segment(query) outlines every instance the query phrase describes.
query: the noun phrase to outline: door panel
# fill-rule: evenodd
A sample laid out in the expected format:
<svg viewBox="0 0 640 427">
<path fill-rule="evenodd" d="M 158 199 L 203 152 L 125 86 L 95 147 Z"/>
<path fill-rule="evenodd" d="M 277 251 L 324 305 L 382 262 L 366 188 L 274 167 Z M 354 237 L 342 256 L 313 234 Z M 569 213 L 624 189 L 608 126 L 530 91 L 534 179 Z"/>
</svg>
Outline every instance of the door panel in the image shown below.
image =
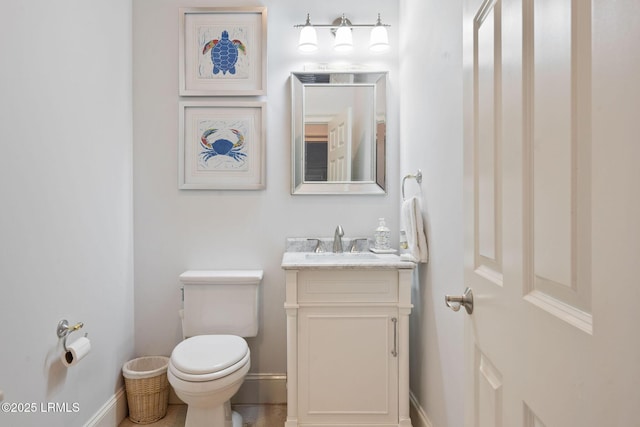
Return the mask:
<svg viewBox="0 0 640 427">
<path fill-rule="evenodd" d="M 500 29 L 501 22 L 499 9 L 494 2 L 486 2 L 474 20 L 474 79 L 476 90 L 474 94 L 474 171 L 475 239 L 475 267 L 478 273 L 498 285 L 502 286 L 501 245 L 501 188 L 500 155 L 500 120 L 501 116 L 500 97 L 501 82 L 499 73 L 501 52 Z"/>
<path fill-rule="evenodd" d="M 591 10 L 588 2 L 573 2 L 569 0 L 524 0 L 523 5 L 523 84 L 524 88 L 522 112 L 524 117 L 523 136 L 525 163 L 524 173 L 525 181 L 524 191 L 526 240 L 524 247 L 529 269 L 526 276 L 525 290 L 533 304 L 589 333 L 592 331 L 591 304 L 591 282 L 589 273 L 591 248 L 590 163 L 591 142 L 590 31 Z"/>
<path fill-rule="evenodd" d="M 476 373 L 475 384 L 476 389 L 474 391 L 476 398 L 474 405 L 476 410 L 475 418 L 479 427 L 485 427 L 502 426 L 503 388 L 502 375 L 490 361 L 488 357 L 480 352 L 476 346 L 474 369 Z"/>
<path fill-rule="evenodd" d="M 328 124 L 329 132 L 329 141 L 328 162 L 329 166 L 328 181 L 351 181 L 351 158 L 352 136 L 352 110 L 350 107 L 334 117 Z"/>
<path fill-rule="evenodd" d="M 302 424 L 379 423 L 398 423 L 398 358 L 391 353 L 394 347 L 394 319 L 398 317 L 397 309 L 385 307 L 360 307 L 346 306 L 338 308 L 332 307 L 306 307 L 299 310 L 299 343 L 300 413 L 299 419 Z"/>
</svg>

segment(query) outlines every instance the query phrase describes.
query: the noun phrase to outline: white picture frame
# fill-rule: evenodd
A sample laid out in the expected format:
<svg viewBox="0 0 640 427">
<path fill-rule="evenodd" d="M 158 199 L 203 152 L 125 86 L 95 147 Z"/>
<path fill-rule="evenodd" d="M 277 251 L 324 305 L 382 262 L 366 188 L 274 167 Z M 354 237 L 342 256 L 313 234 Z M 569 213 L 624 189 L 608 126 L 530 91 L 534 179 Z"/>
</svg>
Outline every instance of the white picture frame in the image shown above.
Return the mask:
<svg viewBox="0 0 640 427">
<path fill-rule="evenodd" d="M 208 189 L 223 190 L 259 190 L 265 188 L 265 166 L 266 104 L 262 102 L 206 102 L 187 101 L 179 103 L 179 188 L 189 190 L 204 190 Z"/>
<path fill-rule="evenodd" d="M 179 92 L 180 96 L 253 96 L 266 95 L 267 9 L 263 7 L 198 7 L 196 8 L 180 8 L 179 53 Z"/>
</svg>

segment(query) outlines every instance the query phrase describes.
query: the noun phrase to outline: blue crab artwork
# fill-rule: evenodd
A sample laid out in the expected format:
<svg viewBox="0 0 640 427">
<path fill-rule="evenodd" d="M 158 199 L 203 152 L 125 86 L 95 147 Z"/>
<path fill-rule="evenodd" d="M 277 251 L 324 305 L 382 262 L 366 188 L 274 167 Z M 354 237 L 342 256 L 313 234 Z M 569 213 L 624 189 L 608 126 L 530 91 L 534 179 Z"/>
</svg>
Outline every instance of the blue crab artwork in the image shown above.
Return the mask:
<svg viewBox="0 0 640 427">
<path fill-rule="evenodd" d="M 235 66 L 238 59 L 239 51 L 246 55 L 246 47 L 239 39 L 229 40 L 229 34 L 225 29 L 221 35 L 221 39 L 215 39 L 208 42 L 204 46 L 202 54 L 204 55 L 211 49 L 211 58 L 213 65 L 213 74 L 216 75 L 222 71 L 223 75 L 226 75 L 226 73 L 235 74 L 236 70 Z"/>
<path fill-rule="evenodd" d="M 206 162 L 211 158 L 217 156 L 226 156 L 240 163 L 247 155 L 243 150 L 245 141 L 244 135 L 239 131 L 235 129 L 230 129 L 231 132 L 236 135 L 237 139 L 235 143 L 224 138 L 213 139 L 211 143 L 209 137 L 218 133 L 218 129 L 208 129 L 202 133 L 200 142 L 203 149 L 200 154 L 203 161 Z"/>
</svg>

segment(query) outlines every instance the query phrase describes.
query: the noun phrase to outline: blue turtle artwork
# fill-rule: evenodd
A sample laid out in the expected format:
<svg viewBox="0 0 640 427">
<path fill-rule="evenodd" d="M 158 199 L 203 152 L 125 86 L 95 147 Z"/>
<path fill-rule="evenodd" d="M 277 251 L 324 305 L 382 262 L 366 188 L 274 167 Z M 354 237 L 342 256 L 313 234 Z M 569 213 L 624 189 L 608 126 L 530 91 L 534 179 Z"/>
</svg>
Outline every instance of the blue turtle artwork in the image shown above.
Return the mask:
<svg viewBox="0 0 640 427">
<path fill-rule="evenodd" d="M 211 58 L 213 65 L 213 74 L 217 76 L 221 71 L 223 75 L 230 74 L 236 74 L 236 70 L 235 66 L 238 60 L 239 53 L 246 55 L 246 46 L 238 39 L 230 40 L 228 31 L 223 30 L 220 39 L 215 39 L 207 42 L 204 46 L 202 53 L 204 55 L 211 49 Z"/>
<path fill-rule="evenodd" d="M 204 131 L 201 137 L 200 142 L 202 149 L 200 154 L 202 161 L 206 163 L 210 159 L 217 156 L 225 156 L 236 162 L 244 163 L 244 158 L 248 155 L 244 152 L 245 142 L 245 137 L 238 129 L 230 129 L 231 133 L 236 136 L 236 141 L 233 142 L 225 138 L 227 132 L 219 132 L 219 129 L 211 128 Z"/>
</svg>

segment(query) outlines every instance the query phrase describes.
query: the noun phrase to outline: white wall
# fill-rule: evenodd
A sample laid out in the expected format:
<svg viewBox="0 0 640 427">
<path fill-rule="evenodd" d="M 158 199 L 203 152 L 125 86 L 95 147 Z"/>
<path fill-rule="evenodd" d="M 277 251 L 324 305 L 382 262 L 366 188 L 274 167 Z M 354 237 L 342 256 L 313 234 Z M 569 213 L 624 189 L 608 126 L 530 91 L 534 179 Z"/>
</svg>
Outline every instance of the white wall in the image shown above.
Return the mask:
<svg viewBox="0 0 640 427">
<path fill-rule="evenodd" d="M 461 294 L 464 288 L 463 278 L 462 127 L 462 59 L 461 0 L 444 1 L 402 0 L 400 10 L 402 28 L 400 52 L 401 109 L 401 173 L 414 173 L 419 167 L 425 176 L 420 191 L 424 215 L 427 223 L 430 263 L 419 267 L 419 280 L 414 286 L 413 298 L 414 310 L 411 316 L 411 390 L 434 427 L 458 427 L 463 425 L 463 312 L 454 313 L 444 305 L 444 294 Z M 414 194 L 415 183 L 407 183 L 407 194 Z"/>
<path fill-rule="evenodd" d="M 190 191 L 177 189 L 178 121 L 178 101 L 189 99 L 178 97 L 178 7 L 230 5 L 226 3 L 207 0 L 135 0 L 133 4 L 134 41 L 134 104 L 135 282 L 136 354 L 168 354 L 181 339 L 180 323 L 177 313 L 181 305 L 179 274 L 188 269 L 265 269 L 261 292 L 260 334 L 248 341 L 252 352 L 252 373 L 284 373 L 286 369 L 286 329 L 284 308 L 284 274 L 280 266 L 286 236 L 332 236 L 336 225 L 341 224 L 347 236 L 371 235 L 376 226 L 378 217 L 387 217 L 391 228 L 397 230 L 399 187 L 398 174 L 398 93 L 397 50 L 394 46 L 389 53 L 373 56 L 357 54 L 335 56 L 327 48 L 312 56 L 300 54 L 296 48 L 298 32 L 292 25 L 303 23 L 308 11 L 315 23 L 329 23 L 343 12 L 354 22 L 374 22 L 379 10 L 384 21 L 393 25 L 389 37 L 397 43 L 398 4 L 382 0 L 368 1 L 365 8 L 360 0 L 330 0 L 319 2 L 301 2 L 297 0 L 242 1 L 232 2 L 236 6 L 261 4 L 268 7 L 268 95 L 263 99 L 267 102 L 266 189 L 261 191 Z M 388 152 L 389 195 L 383 196 L 290 196 L 290 109 L 289 72 L 301 69 L 305 62 L 332 62 L 338 60 L 365 63 L 391 70 Z M 354 33 L 355 44 L 366 44 L 367 31 Z M 328 42 L 330 34 L 326 31 L 319 34 L 320 40 Z"/>
<path fill-rule="evenodd" d="M 78 426 L 84 424 L 122 386 L 120 367 L 133 353 L 132 175 L 131 76 L 131 0 L 108 0 L 52 2 L 48 0 L 3 2 L 0 18 L 0 142 L 0 342 L 0 388 L 5 394 L 5 402 L 37 403 L 37 413 L 0 414 L 0 426 Z M 92 352 L 76 366 L 66 370 L 60 362 L 61 346 L 55 331 L 58 321 L 65 318 L 72 322 L 82 321 L 92 343 Z M 79 413 L 49 413 L 40 411 L 40 403 L 79 404 Z"/>
</svg>

